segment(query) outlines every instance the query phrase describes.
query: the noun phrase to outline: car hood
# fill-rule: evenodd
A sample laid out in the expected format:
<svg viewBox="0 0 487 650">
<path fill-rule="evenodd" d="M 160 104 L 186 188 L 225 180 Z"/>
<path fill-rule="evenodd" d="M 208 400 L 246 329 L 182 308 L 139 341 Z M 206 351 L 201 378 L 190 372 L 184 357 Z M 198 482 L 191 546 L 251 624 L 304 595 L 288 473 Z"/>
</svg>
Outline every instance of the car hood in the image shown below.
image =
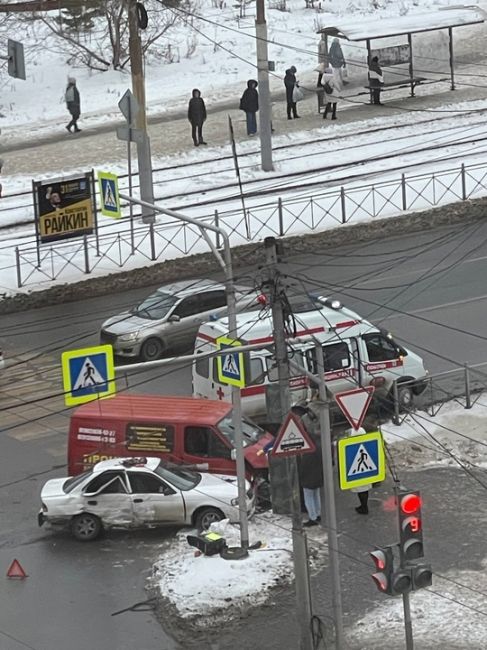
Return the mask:
<svg viewBox="0 0 487 650">
<path fill-rule="evenodd" d="M 52 479 L 47 482 L 43 487 L 41 491 L 41 499 L 51 498 L 55 497 L 66 496 L 65 492 L 63 490 L 63 486 L 66 481 L 68 477 L 63 477 L 65 478 Z"/>
<path fill-rule="evenodd" d="M 217 489 L 235 492 L 236 495 L 238 490 L 237 485 L 237 477 L 232 475 L 201 473 L 201 481 L 195 489 L 206 488 Z M 251 487 L 250 483 L 246 480 L 246 491 Z"/>
<path fill-rule="evenodd" d="M 158 322 L 153 320 L 142 318 L 128 312 L 123 312 L 105 321 L 102 326 L 102 329 L 107 330 L 114 334 L 124 334 L 147 327 Z"/>
</svg>

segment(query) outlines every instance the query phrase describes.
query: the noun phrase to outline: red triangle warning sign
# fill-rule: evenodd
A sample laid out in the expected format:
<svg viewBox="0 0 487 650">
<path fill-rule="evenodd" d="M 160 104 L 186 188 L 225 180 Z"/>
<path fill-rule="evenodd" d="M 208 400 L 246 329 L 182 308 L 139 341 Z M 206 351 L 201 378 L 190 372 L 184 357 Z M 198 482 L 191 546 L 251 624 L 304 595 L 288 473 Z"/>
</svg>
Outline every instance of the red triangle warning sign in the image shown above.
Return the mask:
<svg viewBox="0 0 487 650">
<path fill-rule="evenodd" d="M 305 453 L 314 452 L 316 448 L 311 438 L 299 419 L 294 414 L 289 413 L 286 419 L 278 431 L 271 453 L 273 456 L 282 457 L 300 455 Z"/>
<path fill-rule="evenodd" d="M 334 398 L 343 413 L 353 428 L 357 431 L 361 426 L 375 390 L 373 386 L 368 386 L 363 388 L 359 388 L 335 394 Z"/>
<path fill-rule="evenodd" d="M 23 578 L 21 579 L 28 577 L 18 560 L 14 559 L 9 568 L 7 572 L 7 577 L 10 578 Z"/>
</svg>

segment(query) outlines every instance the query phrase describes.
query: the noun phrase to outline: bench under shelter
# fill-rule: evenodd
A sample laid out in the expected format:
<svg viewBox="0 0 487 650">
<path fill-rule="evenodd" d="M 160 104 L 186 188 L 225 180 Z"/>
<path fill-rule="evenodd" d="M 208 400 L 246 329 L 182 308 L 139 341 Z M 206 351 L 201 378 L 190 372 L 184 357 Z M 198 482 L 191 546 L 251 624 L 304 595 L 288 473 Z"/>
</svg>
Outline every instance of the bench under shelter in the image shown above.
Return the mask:
<svg viewBox="0 0 487 650">
<path fill-rule="evenodd" d="M 386 82 L 382 87 L 382 91 L 406 87 L 410 87 L 410 95 L 414 98 L 416 86 L 429 83 L 436 83 L 442 81 L 450 81 L 451 90 L 455 90 L 453 31 L 455 27 L 479 24 L 485 22 L 487 13 L 477 6 L 460 7 L 456 6 L 452 8 L 446 7 L 434 11 L 411 13 L 403 16 L 366 18 L 351 20 L 346 19 L 331 23 L 329 18 L 324 16 L 319 18 L 319 28 L 316 32 L 321 35 L 318 54 L 318 62 L 328 65 L 329 39 L 338 38 L 350 43 L 365 42 L 367 53 L 367 65 L 361 64 L 367 67 L 373 56 L 378 56 L 380 66 L 387 69 L 393 66 L 402 66 L 394 71 L 386 70 Z M 420 75 L 415 73 L 413 42 L 413 35 L 447 29 L 448 35 L 448 50 L 449 76 L 442 78 L 420 76 L 426 66 L 418 66 Z M 384 47 L 373 47 L 373 42 L 379 40 L 383 43 L 384 39 L 394 39 L 395 44 Z M 323 92 L 318 92 L 318 111 L 323 106 Z M 404 37 L 405 42 L 398 44 L 399 37 Z M 366 85 L 367 90 L 372 97 L 370 86 Z M 353 60 L 349 60 L 351 66 L 357 65 Z"/>
</svg>

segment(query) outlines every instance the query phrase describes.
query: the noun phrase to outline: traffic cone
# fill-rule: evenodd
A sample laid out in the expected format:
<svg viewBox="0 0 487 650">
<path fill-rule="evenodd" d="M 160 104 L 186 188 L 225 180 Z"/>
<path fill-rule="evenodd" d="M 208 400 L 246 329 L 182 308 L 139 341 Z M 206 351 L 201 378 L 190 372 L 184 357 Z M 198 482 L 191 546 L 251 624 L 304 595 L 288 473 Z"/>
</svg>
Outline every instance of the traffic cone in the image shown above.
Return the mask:
<svg viewBox="0 0 487 650">
<path fill-rule="evenodd" d="M 23 579 L 27 577 L 27 575 L 23 568 L 17 559 L 14 559 L 9 568 L 6 574 L 8 578 L 18 578 Z"/>
</svg>

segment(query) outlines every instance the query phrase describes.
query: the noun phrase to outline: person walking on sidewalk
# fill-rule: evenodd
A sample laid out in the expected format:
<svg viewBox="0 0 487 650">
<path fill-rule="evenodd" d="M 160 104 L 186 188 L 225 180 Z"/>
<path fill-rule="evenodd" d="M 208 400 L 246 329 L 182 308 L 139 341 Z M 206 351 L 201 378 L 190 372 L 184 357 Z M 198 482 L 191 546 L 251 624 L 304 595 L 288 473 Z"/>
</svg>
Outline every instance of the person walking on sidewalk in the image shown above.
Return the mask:
<svg viewBox="0 0 487 650">
<path fill-rule="evenodd" d="M 71 120 L 65 128 L 71 133 L 71 130 L 74 126 L 74 132 L 79 132 L 82 130 L 78 127 L 77 122 L 80 116 L 80 95 L 76 85 L 76 79 L 73 77 L 68 77 L 68 84 L 65 93 L 65 100 L 67 108 L 71 116 Z"/>
<path fill-rule="evenodd" d="M 379 65 L 379 61 L 377 56 L 374 56 L 369 64 L 368 76 L 369 80 L 369 84 L 371 91 L 373 103 L 375 105 L 383 105 L 380 100 L 381 88 L 384 84 L 384 80 L 381 69 Z"/>
<path fill-rule="evenodd" d="M 323 101 L 324 107 L 323 119 L 327 119 L 328 114 L 331 110 L 331 120 L 337 120 L 336 114 L 338 95 L 337 83 L 334 78 L 333 69 L 328 68 L 323 75 L 322 80 L 322 86 L 324 90 L 324 97 Z"/>
<path fill-rule="evenodd" d="M 192 138 L 195 146 L 204 145 L 208 144 L 203 139 L 202 129 L 207 116 L 205 103 L 201 97 L 201 93 L 199 89 L 193 89 L 191 99 L 189 100 L 188 111 L 188 120 L 190 121 L 192 128 Z"/>
<path fill-rule="evenodd" d="M 297 118 L 301 117 L 297 114 L 296 100 L 295 102 L 293 98 L 294 89 L 297 83 L 296 76 L 295 76 L 297 71 L 295 66 L 292 66 L 286 71 L 284 79 L 284 83 L 286 90 L 287 112 L 287 117 L 289 120 L 293 118 Z"/>
<path fill-rule="evenodd" d="M 321 507 L 320 490 L 324 484 L 322 458 L 320 435 L 309 433 L 316 447 L 315 451 L 311 453 L 306 453 L 299 457 L 298 461 L 299 477 L 303 493 L 305 507 L 308 514 L 308 521 L 303 524 L 304 527 L 309 527 L 317 525 L 321 520 Z"/>
<path fill-rule="evenodd" d="M 369 514 L 368 502 L 369 498 L 369 492 L 373 486 L 372 484 L 367 484 L 359 487 L 352 488 L 351 491 L 357 494 L 359 501 L 359 505 L 355 509 L 358 514 L 365 515 Z M 365 429 L 361 427 L 358 430 L 354 429 L 349 429 L 349 435 L 354 436 L 361 435 L 366 433 Z M 360 460 L 358 464 L 360 466 Z"/>
<path fill-rule="evenodd" d="M 259 109 L 259 98 L 257 88 L 258 82 L 252 79 L 247 81 L 247 87 L 240 100 L 240 110 L 244 111 L 246 115 L 247 135 L 254 136 L 257 132 L 257 127 L 256 114 Z"/>
</svg>

